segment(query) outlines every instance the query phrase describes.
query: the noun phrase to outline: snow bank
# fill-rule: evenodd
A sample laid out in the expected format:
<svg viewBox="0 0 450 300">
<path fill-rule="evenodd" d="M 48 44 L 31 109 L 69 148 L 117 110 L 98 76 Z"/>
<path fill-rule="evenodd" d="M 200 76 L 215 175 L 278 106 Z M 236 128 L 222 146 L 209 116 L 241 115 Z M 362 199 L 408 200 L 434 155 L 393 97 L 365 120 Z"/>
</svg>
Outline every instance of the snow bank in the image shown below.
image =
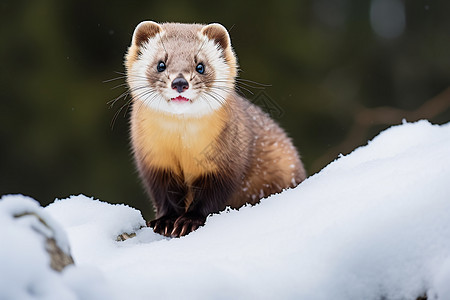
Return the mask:
<svg viewBox="0 0 450 300">
<path fill-rule="evenodd" d="M 56 243 L 66 254 L 70 254 L 69 244 L 65 233 L 62 227 L 50 217 L 48 213 L 43 210 L 35 200 L 21 195 L 11 195 L 0 198 L 0 225 L 2 229 L 0 252 L 0 299 L 10 300 L 15 299 L 25 300 L 30 299 L 63 299 L 67 300 L 78 299 L 121 299 L 111 291 L 100 271 L 90 267 L 83 268 L 67 266 L 62 274 L 57 272 L 50 268 L 50 257 L 45 248 L 45 242 L 47 238 L 55 239 Z"/>
<path fill-rule="evenodd" d="M 45 209 L 66 231 L 76 265 L 61 275 L 53 274 L 51 280 L 58 280 L 70 292 L 80 293 L 102 283 L 103 290 L 84 295 L 83 299 L 96 299 L 95 293 L 114 292 L 116 297 L 124 299 L 124 291 L 129 299 L 352 299 L 414 299 L 427 293 L 430 299 L 450 299 L 450 143 L 450 124 L 438 126 L 422 121 L 393 127 L 383 132 L 366 146 L 338 159 L 296 188 L 264 200 L 257 206 L 228 211 L 208 218 L 206 226 L 187 236 L 177 239 L 167 239 L 155 234 L 148 228 L 138 229 L 145 224 L 140 213 L 134 209 L 123 205 L 112 205 L 81 196 L 56 201 Z M 0 260 L 15 259 L 19 244 L 7 242 L 6 252 L 1 246 Z M 118 243 L 115 237 L 124 232 L 137 232 L 137 237 Z M 8 235 L 8 240 L 23 240 L 21 231 Z M 48 282 L 44 278 L 37 284 L 36 277 L 29 276 L 37 287 Z M 84 268 L 91 270 L 87 279 L 82 275 Z M 42 267 L 32 274 L 50 272 Z M 26 267 L 24 262 L 20 272 L 27 274 Z M 15 273 L 13 265 L 7 265 L 10 272 Z M 0 287 L 0 299 L 6 290 Z"/>
</svg>

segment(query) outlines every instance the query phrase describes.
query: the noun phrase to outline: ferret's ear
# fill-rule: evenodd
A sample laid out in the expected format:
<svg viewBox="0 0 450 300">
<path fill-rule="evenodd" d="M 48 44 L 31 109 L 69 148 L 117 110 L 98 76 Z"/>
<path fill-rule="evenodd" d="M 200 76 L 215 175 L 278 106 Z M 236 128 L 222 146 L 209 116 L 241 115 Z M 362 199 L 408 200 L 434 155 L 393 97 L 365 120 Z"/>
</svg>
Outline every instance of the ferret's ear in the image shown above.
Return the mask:
<svg viewBox="0 0 450 300">
<path fill-rule="evenodd" d="M 211 40 L 212 40 L 217 44 L 224 50 L 232 46 L 231 45 L 230 38 L 228 32 L 224 26 L 218 23 L 213 23 L 208 25 L 207 25 L 202 28 L 201 33 L 206 36 Z"/>
<path fill-rule="evenodd" d="M 140 23 L 139 23 L 135 30 L 133 34 L 132 43 L 132 45 L 141 46 L 141 44 L 145 42 L 149 39 L 153 37 L 157 34 L 161 32 L 162 32 L 162 28 L 158 23 L 151 21 L 144 21 Z"/>
</svg>

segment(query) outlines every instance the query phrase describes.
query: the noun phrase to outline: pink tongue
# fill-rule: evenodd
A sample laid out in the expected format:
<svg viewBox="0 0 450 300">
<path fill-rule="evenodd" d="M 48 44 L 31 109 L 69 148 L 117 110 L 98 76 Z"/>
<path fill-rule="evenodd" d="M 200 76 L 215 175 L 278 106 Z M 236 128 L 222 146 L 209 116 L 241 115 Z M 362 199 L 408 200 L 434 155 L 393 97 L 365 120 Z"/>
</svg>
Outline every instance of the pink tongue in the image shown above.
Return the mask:
<svg viewBox="0 0 450 300">
<path fill-rule="evenodd" d="M 177 96 L 178 97 L 174 98 L 170 99 L 173 101 L 189 101 L 189 99 L 181 96 Z"/>
</svg>

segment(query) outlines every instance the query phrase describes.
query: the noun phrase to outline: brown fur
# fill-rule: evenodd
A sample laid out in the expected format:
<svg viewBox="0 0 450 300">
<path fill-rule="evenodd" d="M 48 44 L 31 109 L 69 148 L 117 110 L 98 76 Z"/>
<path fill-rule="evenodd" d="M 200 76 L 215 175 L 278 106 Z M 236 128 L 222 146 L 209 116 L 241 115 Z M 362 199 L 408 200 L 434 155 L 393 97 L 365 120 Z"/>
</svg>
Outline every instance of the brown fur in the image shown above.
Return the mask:
<svg viewBox="0 0 450 300">
<path fill-rule="evenodd" d="M 247 203 L 256 204 L 263 198 L 298 184 L 305 178 L 305 172 L 297 152 L 283 130 L 266 114 L 259 108 L 230 90 L 220 108 L 209 114 L 193 117 L 162 112 L 145 105 L 145 101 L 138 100 L 139 96 L 135 91 L 131 121 L 131 139 L 136 163 L 142 179 L 156 209 L 156 220 L 149 223 L 155 231 L 168 236 L 182 236 L 203 225 L 208 214 L 223 210 L 227 205 L 237 209 Z M 130 87 L 132 78 L 130 70 L 139 58 L 140 48 L 148 39 L 160 34 L 164 34 L 163 51 L 156 53 L 150 65 L 154 65 L 161 60 L 166 61 L 168 73 L 189 78 L 190 87 L 206 92 L 214 91 L 217 73 L 199 47 L 199 32 L 214 41 L 229 68 L 227 83 L 234 87 L 234 82 L 237 71 L 236 59 L 232 50 L 228 34 L 221 25 L 159 24 L 148 22 L 140 25 L 135 32 L 132 44 L 125 59 Z M 146 73 L 147 84 L 161 93 L 173 79 L 149 69 Z M 208 72 L 201 76 L 192 71 L 199 61 L 207 63 Z"/>
</svg>

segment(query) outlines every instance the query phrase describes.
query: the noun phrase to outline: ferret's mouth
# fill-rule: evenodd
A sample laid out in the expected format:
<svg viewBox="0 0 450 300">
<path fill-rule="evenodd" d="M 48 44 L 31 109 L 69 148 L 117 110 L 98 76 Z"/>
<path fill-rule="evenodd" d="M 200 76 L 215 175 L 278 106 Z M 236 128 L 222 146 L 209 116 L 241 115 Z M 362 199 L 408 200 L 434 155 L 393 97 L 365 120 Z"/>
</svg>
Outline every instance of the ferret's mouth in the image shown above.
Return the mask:
<svg viewBox="0 0 450 300">
<path fill-rule="evenodd" d="M 188 102 L 191 100 L 187 98 L 180 95 L 181 96 L 174 97 L 176 98 L 171 98 L 171 101 Z"/>
</svg>

